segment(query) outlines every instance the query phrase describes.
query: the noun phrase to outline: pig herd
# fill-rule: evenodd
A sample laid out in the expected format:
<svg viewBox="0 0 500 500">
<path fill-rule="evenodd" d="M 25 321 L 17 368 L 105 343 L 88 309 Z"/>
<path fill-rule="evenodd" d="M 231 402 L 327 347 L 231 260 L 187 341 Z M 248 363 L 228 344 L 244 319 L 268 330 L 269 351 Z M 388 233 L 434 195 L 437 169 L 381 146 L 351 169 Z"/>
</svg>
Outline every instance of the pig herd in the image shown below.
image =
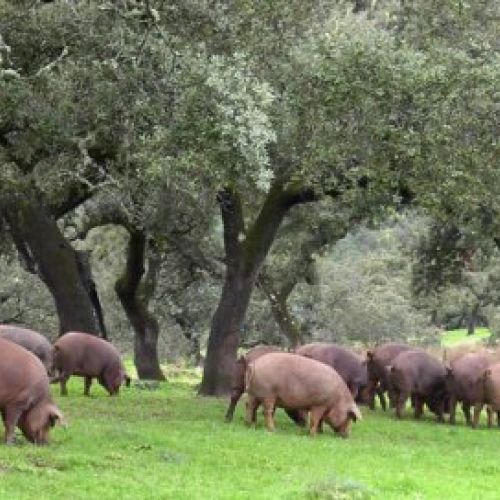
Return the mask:
<svg viewBox="0 0 500 500">
<path fill-rule="evenodd" d="M 289 353 L 282 352 L 277 346 L 256 346 L 237 360 L 232 378 L 231 400 L 226 415 L 226 421 L 232 421 L 235 408 L 243 393 L 247 392 L 246 422 L 249 426 L 255 424 L 257 408 L 262 404 L 266 427 L 270 430 L 274 430 L 274 412 L 276 407 L 282 407 L 297 425 L 305 425 L 308 414 L 311 436 L 321 431 L 323 420 L 342 437 L 349 437 L 351 422 L 362 418 L 357 404 L 364 404 L 374 409 L 376 395 L 383 410 L 387 408 L 386 393 L 397 418 L 402 418 L 406 403 L 409 399 L 416 419 L 421 418 L 425 404 L 441 423 L 445 421 L 445 414 L 449 414 L 449 422 L 454 425 L 457 403 L 461 402 L 466 420 L 473 428 L 477 427 L 482 409 L 486 405 L 488 426 L 492 426 L 494 412 L 500 427 L 500 363 L 489 351 L 470 352 L 446 364 L 422 349 L 399 343 L 386 343 L 369 350 L 364 358 L 344 346 L 326 343 L 314 343 L 302 346 Z M 470 413 L 471 406 L 475 408 L 473 418 Z"/>
<path fill-rule="evenodd" d="M 85 333 L 69 332 L 60 337 L 53 345 L 42 335 L 32 330 L 15 326 L 0 325 L 0 408 L 5 430 L 4 439 L 7 444 L 13 443 L 15 427 L 19 427 L 26 439 L 36 444 L 47 444 L 49 430 L 57 423 L 65 424 L 63 415 L 52 400 L 49 384 L 59 382 L 62 396 L 67 394 L 66 383 L 71 374 L 84 377 L 84 394 L 89 395 L 92 379 L 96 378 L 101 385 L 112 395 L 116 395 L 124 381 L 128 386 L 130 379 L 124 369 L 119 352 L 107 341 Z"/>
<path fill-rule="evenodd" d="M 494 414 L 500 427 L 500 363 L 489 351 L 469 352 L 445 364 L 424 350 L 400 343 L 386 343 L 369 350 L 364 358 L 346 347 L 329 343 L 314 343 L 299 347 L 292 352 L 284 352 L 275 346 L 256 346 L 236 361 L 232 375 L 231 397 L 225 420 L 231 422 L 237 404 L 243 393 L 247 393 L 246 423 L 255 425 L 258 407 L 262 405 L 266 428 L 274 431 L 274 410 L 280 406 L 297 425 L 305 426 L 308 421 L 311 435 L 321 432 L 324 421 L 341 437 L 349 437 L 352 422 L 362 419 L 358 404 L 374 408 L 377 396 L 384 411 L 387 407 L 386 394 L 397 418 L 402 418 L 408 398 L 416 418 L 422 417 L 424 404 L 436 415 L 438 421 L 443 422 L 447 413 L 451 424 L 455 424 L 457 403 L 461 402 L 467 424 L 477 427 L 482 409 L 486 405 L 488 426 L 492 426 Z M 49 383 L 60 383 L 61 396 L 67 394 L 66 383 L 71 375 L 84 377 L 84 394 L 88 396 L 94 377 L 112 396 L 118 394 L 121 385 L 131 383 L 117 349 L 107 341 L 85 333 L 69 331 L 52 344 L 42 335 L 32 330 L 15 326 L 0 325 L 0 408 L 5 430 L 4 439 L 7 444 L 13 443 L 15 427 L 19 428 L 27 439 L 36 444 L 46 444 L 50 429 L 57 423 L 64 424 L 64 417 L 52 399 Z"/>
</svg>

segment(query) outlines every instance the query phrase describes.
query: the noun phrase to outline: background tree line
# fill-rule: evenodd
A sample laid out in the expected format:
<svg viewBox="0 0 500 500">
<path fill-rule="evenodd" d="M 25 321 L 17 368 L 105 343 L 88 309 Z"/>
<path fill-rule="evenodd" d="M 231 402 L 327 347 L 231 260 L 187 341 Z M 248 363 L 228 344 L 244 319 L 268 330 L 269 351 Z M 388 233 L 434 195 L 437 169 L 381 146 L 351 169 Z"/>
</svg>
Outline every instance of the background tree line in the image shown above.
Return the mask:
<svg viewBox="0 0 500 500">
<path fill-rule="evenodd" d="M 2 293 L 2 319 L 46 326 L 51 331 L 83 330 L 116 339 L 132 327 L 135 365 L 141 378 L 162 378 L 157 347 L 160 336 L 199 362 L 201 348 L 207 346 L 201 394 L 223 394 L 228 388 L 230 370 L 240 343 L 281 335 L 291 346 L 321 331 L 352 340 L 421 335 L 461 314 L 470 327 L 495 315 L 495 273 L 498 236 L 498 41 L 495 28 L 500 6 L 492 0 L 471 4 L 450 0 L 439 6 L 428 0 L 413 2 L 269 2 L 177 1 L 9 2 L 0 0 L 0 205 L 5 289 Z M 462 305 L 460 314 L 449 312 L 447 304 Z"/>
</svg>

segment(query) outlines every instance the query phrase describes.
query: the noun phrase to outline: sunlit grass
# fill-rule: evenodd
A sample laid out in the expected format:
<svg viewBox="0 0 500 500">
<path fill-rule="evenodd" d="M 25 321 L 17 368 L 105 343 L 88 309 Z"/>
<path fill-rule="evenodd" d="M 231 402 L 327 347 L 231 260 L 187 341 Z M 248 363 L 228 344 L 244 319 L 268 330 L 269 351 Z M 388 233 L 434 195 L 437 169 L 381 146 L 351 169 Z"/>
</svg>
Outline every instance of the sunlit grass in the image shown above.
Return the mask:
<svg viewBox="0 0 500 500">
<path fill-rule="evenodd" d="M 239 406 L 232 424 L 223 423 L 226 400 L 195 396 L 195 386 L 199 381 L 199 373 L 184 368 L 168 367 L 167 373 L 169 380 L 156 388 L 140 385 L 123 390 L 119 398 L 109 398 L 99 386 L 92 387 L 92 397 L 84 398 L 82 379 L 72 379 L 69 385 L 69 397 L 63 398 L 55 395 L 69 422 L 68 430 L 55 428 L 50 446 L 38 448 L 21 441 L 13 447 L 0 446 L 0 499 L 239 499 L 366 498 L 395 499 L 406 498 L 497 499 L 500 480 L 500 463 L 498 459 L 499 430 L 482 428 L 475 431 L 464 426 L 461 419 L 456 427 L 436 423 L 431 415 L 416 423 L 409 415 L 402 421 L 395 421 L 391 412 L 363 410 L 364 418 L 354 426 L 351 438 L 347 440 L 337 438 L 329 431 L 311 440 L 306 431 L 294 426 L 281 411 L 277 411 L 277 431 L 270 435 L 264 428 L 261 414 L 256 429 L 248 429 L 243 423 L 244 405 Z"/>
<path fill-rule="evenodd" d="M 488 328 L 476 328 L 474 335 L 467 335 L 467 329 L 460 329 L 452 330 L 444 332 L 441 338 L 441 345 L 444 347 L 450 347 L 460 343 L 474 343 L 481 342 L 489 338 L 491 334 Z"/>
</svg>

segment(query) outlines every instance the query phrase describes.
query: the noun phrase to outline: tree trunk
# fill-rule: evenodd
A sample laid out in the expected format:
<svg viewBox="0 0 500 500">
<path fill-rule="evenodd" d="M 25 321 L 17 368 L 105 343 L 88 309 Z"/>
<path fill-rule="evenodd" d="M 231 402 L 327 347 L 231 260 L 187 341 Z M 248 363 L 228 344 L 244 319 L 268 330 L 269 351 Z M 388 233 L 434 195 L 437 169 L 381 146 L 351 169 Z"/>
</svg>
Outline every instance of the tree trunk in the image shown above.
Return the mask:
<svg viewBox="0 0 500 500">
<path fill-rule="evenodd" d="M 477 314 L 479 310 L 479 306 L 474 306 L 470 312 L 467 317 L 467 335 L 473 335 L 475 332 L 475 330 L 477 322 Z"/>
<path fill-rule="evenodd" d="M 160 366 L 157 345 L 159 334 L 159 326 L 157 320 L 147 308 L 154 291 L 159 263 L 159 258 L 153 253 L 148 261 L 148 270 L 145 276 L 146 238 L 143 232 L 139 231 L 131 232 L 128 248 L 126 268 L 123 274 L 116 282 L 115 289 L 127 316 L 135 331 L 134 346 L 134 362 L 140 379 L 164 380 L 165 378 Z"/>
<path fill-rule="evenodd" d="M 268 298 L 273 316 L 279 328 L 281 334 L 285 336 L 288 340 L 291 348 L 294 348 L 303 343 L 300 325 L 296 319 L 290 313 L 287 303 L 288 298 L 294 286 L 287 289 L 288 293 L 281 293 L 275 290 L 269 277 L 261 273 L 259 277 L 259 284 Z"/>
<path fill-rule="evenodd" d="M 230 393 L 230 379 L 239 343 L 239 333 L 244 321 L 251 295 L 260 269 L 276 236 L 279 227 L 286 213 L 293 205 L 315 200 L 314 193 L 309 190 L 286 190 L 280 182 L 276 181 L 270 190 L 260 212 L 251 227 L 245 232 L 242 203 L 238 194 L 229 189 L 220 192 L 218 196 L 224 228 L 224 242 L 226 258 L 226 272 L 225 281 L 220 301 L 212 321 L 202 382 L 199 390 L 199 394 L 219 396 Z"/>
<path fill-rule="evenodd" d="M 99 324 L 96 312 L 80 274 L 76 252 L 66 240 L 59 229 L 54 218 L 47 214 L 42 205 L 31 198 L 17 201 L 16 206 L 10 206 L 4 210 L 4 215 L 8 222 L 13 239 L 19 252 L 24 258 L 29 270 L 38 274 L 48 288 L 54 300 L 60 324 L 60 334 L 73 330 L 95 334 L 99 334 Z"/>
</svg>

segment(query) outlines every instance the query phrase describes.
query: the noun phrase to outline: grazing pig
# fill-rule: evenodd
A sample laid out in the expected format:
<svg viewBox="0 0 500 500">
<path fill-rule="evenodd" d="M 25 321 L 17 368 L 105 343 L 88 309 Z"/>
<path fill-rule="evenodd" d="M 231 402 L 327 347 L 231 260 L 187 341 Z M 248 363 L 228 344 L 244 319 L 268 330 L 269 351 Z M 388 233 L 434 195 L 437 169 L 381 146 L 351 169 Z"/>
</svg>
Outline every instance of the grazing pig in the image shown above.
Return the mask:
<svg viewBox="0 0 500 500">
<path fill-rule="evenodd" d="M 481 400 L 483 392 L 482 384 L 478 381 L 488 366 L 493 363 L 493 358 L 489 353 L 485 352 L 469 353 L 451 362 L 450 367 L 447 368 L 447 387 L 450 398 L 450 424 L 455 424 L 456 406 L 458 401 L 462 402 L 462 406 L 467 424 L 471 425 L 471 416 L 470 411 L 471 405 L 473 405 Z"/>
<path fill-rule="evenodd" d="M 403 351 L 414 350 L 412 347 L 405 344 L 390 342 L 378 346 L 371 350 L 367 351 L 367 365 L 368 387 L 367 389 L 370 409 L 374 409 L 375 405 L 375 393 L 378 392 L 381 406 L 384 411 L 386 410 L 386 401 L 384 396 L 384 392 L 389 390 L 389 376 L 387 368 L 392 362 L 395 357 Z M 391 401 L 391 407 L 393 406 Z"/>
<path fill-rule="evenodd" d="M 323 420 L 344 438 L 348 437 L 350 433 L 351 421 L 361 418 L 361 414 L 351 394 L 344 381 L 333 368 L 315 360 L 294 354 L 277 352 L 268 354 L 260 357 L 248 365 L 246 373 L 246 390 L 248 394 L 246 421 L 250 425 L 256 422 L 256 412 L 259 405 L 263 404 L 266 424 L 269 431 L 274 430 L 274 410 L 276 406 L 305 411 L 310 411 L 310 435 L 315 435 Z"/>
<path fill-rule="evenodd" d="M 226 422 L 231 422 L 233 418 L 234 412 L 238 402 L 245 390 L 245 372 L 249 363 L 266 354 L 273 352 L 281 352 L 280 348 L 274 346 L 260 345 L 252 348 L 244 355 L 242 356 L 236 361 L 231 380 L 231 400 L 225 416 Z M 302 412 L 289 409 L 285 409 L 286 412 L 294 422 L 301 426 L 305 426 L 305 418 Z"/>
<path fill-rule="evenodd" d="M 394 358 L 393 363 L 390 369 L 389 381 L 396 405 L 396 416 L 400 419 L 407 399 L 411 395 L 413 399 L 415 418 L 420 418 L 423 412 L 423 406 L 425 402 L 430 410 L 436 414 L 439 421 L 444 422 L 443 414 L 447 401 L 446 370 L 443 364 L 438 360 L 422 350 L 411 350 L 402 352 Z"/>
<path fill-rule="evenodd" d="M 479 422 L 480 414 L 484 404 L 488 405 L 487 406 L 488 427 L 491 427 L 493 422 L 493 413 L 495 412 L 497 416 L 497 423 L 500 427 L 500 363 L 496 362 L 487 367 L 478 382 L 482 390 L 482 392 L 480 400 L 476 402 L 474 409 L 474 415 L 472 427 L 476 428 Z"/>
<path fill-rule="evenodd" d="M 31 442 L 37 444 L 47 444 L 50 427 L 54 426 L 57 421 L 63 423 L 63 416 L 52 400 L 49 387 L 49 379 L 45 368 L 39 359 L 30 352 L 15 343 L 0 338 L 0 409 L 5 428 L 5 442 L 9 444 L 13 443 L 15 427 L 19 427 L 26 438 Z"/>
<path fill-rule="evenodd" d="M 111 396 L 118 394 L 120 386 L 124 381 L 128 387 L 131 381 L 126 373 L 118 351 L 112 344 L 96 336 L 80 332 L 68 332 L 59 338 L 54 345 L 54 367 L 58 374 L 51 382 L 60 382 L 61 390 L 61 395 L 67 395 L 66 383 L 71 375 L 84 376 L 84 395 L 88 396 L 93 377 L 95 377 Z"/>
<path fill-rule="evenodd" d="M 52 373 L 53 348 L 48 339 L 38 332 L 25 328 L 12 325 L 0 325 L 0 338 L 6 339 L 19 345 L 31 352 L 40 359 L 45 367 L 48 374 L 51 375 Z"/>
</svg>

